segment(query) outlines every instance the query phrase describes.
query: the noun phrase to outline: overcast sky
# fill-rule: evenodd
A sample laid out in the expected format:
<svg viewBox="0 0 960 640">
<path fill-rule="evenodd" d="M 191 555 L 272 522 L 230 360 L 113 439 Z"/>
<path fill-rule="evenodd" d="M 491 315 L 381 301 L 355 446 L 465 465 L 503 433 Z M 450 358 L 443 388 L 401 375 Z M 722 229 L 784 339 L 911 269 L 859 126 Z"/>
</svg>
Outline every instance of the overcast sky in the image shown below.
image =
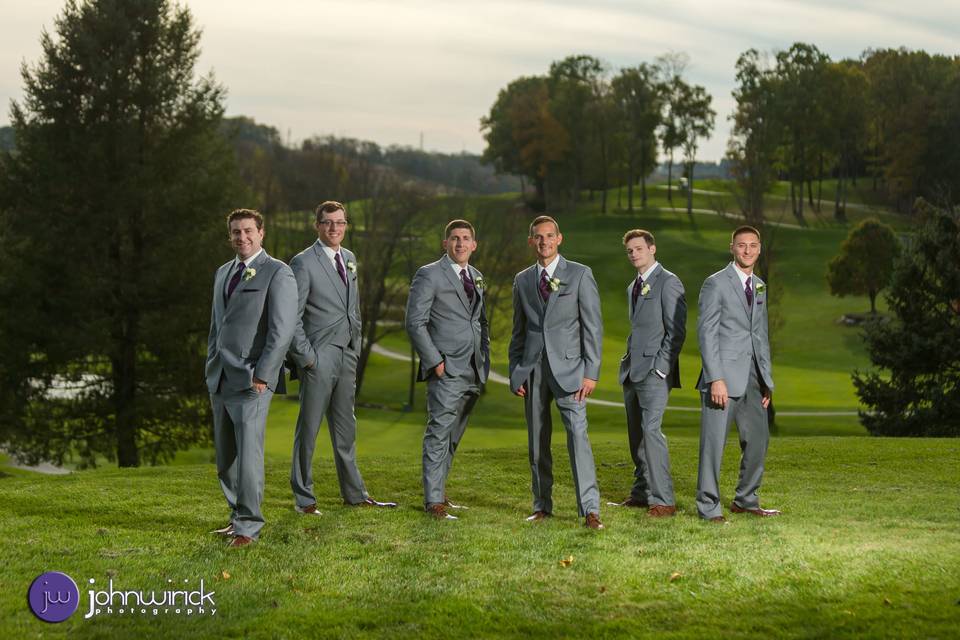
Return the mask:
<svg viewBox="0 0 960 640">
<path fill-rule="evenodd" d="M 314 134 L 330 133 L 372 140 L 382 144 L 419 145 L 422 132 L 425 149 L 479 152 L 485 147 L 478 125 L 503 86 L 520 75 L 545 74 L 551 62 L 579 52 L 603 58 L 614 69 L 650 61 L 669 50 L 689 54 L 688 80 L 705 86 L 712 95 L 718 123 L 712 138 L 701 145 L 700 158 L 714 160 L 722 156 L 729 130 L 727 118 L 733 109 L 734 65 L 739 53 L 751 47 L 770 51 L 788 48 L 794 41 L 812 42 L 833 58 L 856 57 L 866 48 L 904 47 L 951 55 L 960 55 L 960 12 L 956 0 L 710 1 L 545 1 L 367 0 L 193 0 L 187 3 L 203 33 L 200 72 L 211 70 L 228 89 L 228 115 L 247 115 L 279 129 L 294 142 Z M 0 44 L 0 124 L 9 124 L 8 102 L 21 96 L 20 62 L 38 60 L 41 29 L 50 29 L 64 2 L 52 0 L 3 1 Z"/>
</svg>

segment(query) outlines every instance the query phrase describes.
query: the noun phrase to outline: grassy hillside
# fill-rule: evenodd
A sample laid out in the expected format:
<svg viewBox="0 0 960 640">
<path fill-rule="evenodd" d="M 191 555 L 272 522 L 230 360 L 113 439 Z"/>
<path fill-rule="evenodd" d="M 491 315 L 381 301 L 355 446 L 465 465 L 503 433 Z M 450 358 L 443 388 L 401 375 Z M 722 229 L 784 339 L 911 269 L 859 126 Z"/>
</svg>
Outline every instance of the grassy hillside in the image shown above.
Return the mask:
<svg viewBox="0 0 960 640">
<path fill-rule="evenodd" d="M 726 527 L 698 521 L 693 501 L 697 440 L 683 436 L 670 439 L 680 514 L 672 520 L 650 521 L 635 510 L 602 509 L 607 531 L 592 533 L 578 525 L 566 456 L 557 456 L 556 518 L 538 527 L 523 522 L 530 502 L 526 453 L 519 447 L 479 450 L 466 445 L 454 465 L 449 494 L 470 506 L 459 522 L 432 522 L 420 510 L 419 468 L 408 451 L 360 459 L 368 484 L 402 504 L 393 511 L 358 510 L 339 505 L 330 460 L 317 461 L 322 517 L 308 519 L 292 511 L 287 484 L 288 464 L 271 456 L 268 462 L 264 512 L 268 522 L 260 542 L 246 550 L 229 550 L 207 531 L 222 524 L 227 514 L 211 465 L 88 471 L 59 477 L 27 476 L 0 479 L 0 525 L 4 533 L 0 546 L 5 588 L 0 595 L 0 636 L 7 638 L 117 637 L 392 638 L 503 637 L 883 637 L 953 638 L 960 623 L 960 577 L 955 570 L 960 547 L 956 519 L 958 441 L 781 437 L 771 445 L 763 500 L 785 511 L 777 520 L 734 515 Z M 116 590 L 163 591 L 171 581 L 195 589 L 203 578 L 217 605 L 216 615 L 103 615 L 86 621 L 88 579 L 104 590 L 111 578 Z M 60 625 L 41 623 L 27 609 L 24 594 L 38 573 L 63 570 L 81 585 L 81 611 Z M 618 445 L 595 445 L 602 499 L 620 499 L 628 492 L 631 472 Z M 736 441 L 730 440 L 721 482 L 728 502 L 736 472 Z"/>
</svg>

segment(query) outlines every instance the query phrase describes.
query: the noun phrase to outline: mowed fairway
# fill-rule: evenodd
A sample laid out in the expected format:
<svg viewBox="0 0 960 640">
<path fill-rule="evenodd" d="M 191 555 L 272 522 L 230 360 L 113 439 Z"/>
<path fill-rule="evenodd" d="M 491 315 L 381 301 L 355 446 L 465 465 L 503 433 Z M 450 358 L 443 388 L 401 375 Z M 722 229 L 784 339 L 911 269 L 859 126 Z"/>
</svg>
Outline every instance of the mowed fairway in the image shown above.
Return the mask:
<svg viewBox="0 0 960 640">
<path fill-rule="evenodd" d="M 210 531 L 227 517 L 211 464 L 85 472 L 60 477 L 20 476 L 0 480 L 4 589 L 0 598 L 0 637 L 59 637 L 447 638 L 454 637 L 901 637 L 952 638 L 960 624 L 957 507 L 957 441 L 780 436 L 771 447 L 764 494 L 768 504 L 785 510 L 776 520 L 737 515 L 725 527 L 699 521 L 695 515 L 696 438 L 681 437 L 670 440 L 680 512 L 674 519 L 651 521 L 638 511 L 604 507 L 605 532 L 592 532 L 579 526 L 566 456 L 557 455 L 556 518 L 534 527 L 522 521 L 529 508 L 526 456 L 520 447 L 473 449 L 466 444 L 454 466 L 449 495 L 469 506 L 458 522 L 432 522 L 420 509 L 419 469 L 409 455 L 363 456 L 360 461 L 371 488 L 402 503 L 396 511 L 358 509 L 340 506 L 332 464 L 318 460 L 321 518 L 306 518 L 291 509 L 286 460 L 269 459 L 264 510 L 268 522 L 260 542 L 246 550 L 229 550 Z M 102 589 L 112 577 L 116 589 L 162 591 L 170 580 L 196 588 L 201 578 L 215 595 L 217 614 L 187 618 L 170 613 L 101 616 L 85 621 L 87 596 L 82 594 L 82 611 L 58 626 L 37 621 L 26 607 L 25 594 L 32 579 L 50 569 L 74 576 L 83 591 L 92 577 Z M 627 493 L 631 474 L 621 446 L 599 442 L 595 447 L 603 499 L 618 499 Z M 727 502 L 736 476 L 736 443 L 729 443 L 722 478 Z"/>
</svg>

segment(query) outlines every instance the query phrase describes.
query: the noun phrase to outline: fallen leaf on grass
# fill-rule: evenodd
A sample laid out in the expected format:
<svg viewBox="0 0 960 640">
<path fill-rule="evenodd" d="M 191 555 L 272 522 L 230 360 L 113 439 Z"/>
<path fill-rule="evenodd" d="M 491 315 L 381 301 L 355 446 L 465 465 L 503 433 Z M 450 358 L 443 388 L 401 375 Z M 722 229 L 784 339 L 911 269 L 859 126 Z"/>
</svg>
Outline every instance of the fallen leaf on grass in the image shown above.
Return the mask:
<svg viewBox="0 0 960 640">
<path fill-rule="evenodd" d="M 574 561 L 574 557 L 571 555 L 565 558 L 564 558 L 559 561 L 560 566 L 566 568 L 570 566 L 571 566 Z"/>
<path fill-rule="evenodd" d="M 220 575 L 220 577 L 224 580 L 228 580 L 231 578 L 231 574 L 225 570 L 223 570 Z"/>
<path fill-rule="evenodd" d="M 682 577 L 682 574 L 679 572 L 674 572 L 670 575 L 669 580 L 670 582 L 674 582 Z"/>
<path fill-rule="evenodd" d="M 884 606 L 892 606 L 893 603 L 892 602 L 889 598 L 885 597 L 883 601 Z"/>
</svg>

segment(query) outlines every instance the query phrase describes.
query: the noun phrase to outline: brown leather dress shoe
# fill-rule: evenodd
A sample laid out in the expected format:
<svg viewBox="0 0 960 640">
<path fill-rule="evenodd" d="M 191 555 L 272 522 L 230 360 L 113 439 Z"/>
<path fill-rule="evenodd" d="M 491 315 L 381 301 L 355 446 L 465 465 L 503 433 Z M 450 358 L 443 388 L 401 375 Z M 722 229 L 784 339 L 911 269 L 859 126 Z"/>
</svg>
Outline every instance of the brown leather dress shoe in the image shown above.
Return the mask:
<svg viewBox="0 0 960 640">
<path fill-rule="evenodd" d="M 446 508 L 453 509 L 468 509 L 468 507 L 464 505 L 453 504 L 445 494 L 443 504 Z"/>
<path fill-rule="evenodd" d="M 605 527 L 600 520 L 598 514 L 591 512 L 586 515 L 584 526 L 591 529 L 598 530 L 603 530 Z"/>
<path fill-rule="evenodd" d="M 369 497 L 358 503 L 352 503 L 345 502 L 343 503 L 349 506 L 364 507 L 396 508 L 398 503 L 392 502 L 380 502 Z"/>
<path fill-rule="evenodd" d="M 654 518 L 671 517 L 675 515 L 676 511 L 676 507 L 672 505 L 655 505 L 648 508 L 647 515 Z"/>
<path fill-rule="evenodd" d="M 709 522 L 720 524 L 726 524 L 727 520 L 724 516 L 720 515 L 721 516 L 716 516 L 708 519 Z"/>
<path fill-rule="evenodd" d="M 524 519 L 528 522 L 540 522 L 552 516 L 552 514 L 544 511 L 536 511 L 532 514 Z"/>
<path fill-rule="evenodd" d="M 225 526 L 221 528 L 213 530 L 210 533 L 223 536 L 232 536 L 234 532 L 234 529 L 232 521 Z"/>
<path fill-rule="evenodd" d="M 317 508 L 316 504 L 312 504 L 305 507 L 296 507 L 296 511 L 303 514 L 308 515 L 320 516 L 323 514 Z"/>
<path fill-rule="evenodd" d="M 251 537 L 240 535 L 238 535 L 233 537 L 232 541 L 228 545 L 228 547 L 233 548 L 238 548 L 243 547 L 249 545 L 255 541 Z"/>
<path fill-rule="evenodd" d="M 749 513 L 759 517 L 773 517 L 781 515 L 780 510 L 759 508 L 749 509 L 741 507 L 734 502 L 730 506 L 731 513 Z"/>
<path fill-rule="evenodd" d="M 451 515 L 447 512 L 445 506 L 442 504 L 431 504 L 426 509 L 427 513 L 436 519 L 441 520 L 457 520 L 459 517 Z"/>
<path fill-rule="evenodd" d="M 621 502 L 617 503 L 613 502 L 607 502 L 607 506 L 633 507 L 634 508 L 648 508 L 650 505 L 645 501 L 636 499 L 631 496 L 627 498 Z"/>
</svg>

